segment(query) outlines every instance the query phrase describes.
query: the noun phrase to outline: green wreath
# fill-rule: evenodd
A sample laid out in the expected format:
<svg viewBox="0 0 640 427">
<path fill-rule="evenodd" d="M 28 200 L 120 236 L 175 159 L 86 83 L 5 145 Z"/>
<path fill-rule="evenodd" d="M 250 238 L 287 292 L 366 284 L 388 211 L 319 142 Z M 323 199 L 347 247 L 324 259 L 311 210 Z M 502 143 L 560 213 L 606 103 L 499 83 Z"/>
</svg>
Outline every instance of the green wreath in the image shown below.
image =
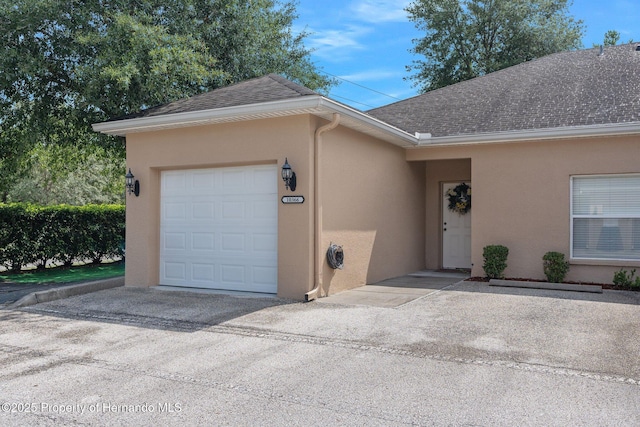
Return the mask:
<svg viewBox="0 0 640 427">
<path fill-rule="evenodd" d="M 448 205 L 448 209 L 459 214 L 463 215 L 467 213 L 471 208 L 471 187 L 464 183 L 448 190 L 446 194 L 447 194 L 449 203 Z"/>
</svg>

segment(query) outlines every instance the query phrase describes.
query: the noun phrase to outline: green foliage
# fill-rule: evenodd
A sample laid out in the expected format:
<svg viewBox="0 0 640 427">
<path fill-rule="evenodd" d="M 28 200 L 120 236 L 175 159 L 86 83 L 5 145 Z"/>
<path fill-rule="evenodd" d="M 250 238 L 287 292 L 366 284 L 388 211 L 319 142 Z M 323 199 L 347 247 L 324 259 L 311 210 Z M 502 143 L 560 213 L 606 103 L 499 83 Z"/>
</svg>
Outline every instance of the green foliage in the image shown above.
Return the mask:
<svg viewBox="0 0 640 427">
<path fill-rule="evenodd" d="M 294 35 L 292 29 L 295 13 L 295 3 L 275 0 L 85 0 L 16 0 L 0 2 L 0 149 L 0 200 L 6 201 L 10 186 L 19 178 L 24 159 L 34 148 L 61 145 L 84 147 L 91 145 L 115 149 L 109 154 L 116 160 L 122 159 L 122 139 L 94 133 L 90 124 L 136 112 L 142 109 L 207 91 L 227 84 L 270 73 L 282 74 L 313 89 L 327 90 L 334 82 L 320 74 L 310 60 L 310 51 L 304 47 L 305 32 Z"/>
<path fill-rule="evenodd" d="M 14 272 L 29 264 L 35 264 L 40 268 L 44 268 L 48 262 L 60 262 L 69 266 L 75 260 L 83 260 L 88 259 L 99 263 L 103 258 L 122 256 L 121 244 L 124 240 L 125 218 L 125 209 L 123 205 L 51 206 L 41 206 L 14 203 L 16 204 L 0 204 L 0 263 Z"/>
<path fill-rule="evenodd" d="M 608 30 L 604 35 L 603 45 L 593 43 L 593 47 L 603 46 L 605 47 L 610 46 L 614 46 L 620 43 L 621 38 L 621 34 L 618 31 L 614 30 Z M 626 43 L 633 43 L 633 42 L 632 38 Z"/>
<path fill-rule="evenodd" d="M 483 257 L 484 261 L 483 268 L 488 278 L 493 279 L 504 278 L 504 271 L 508 265 L 506 263 L 509 251 L 508 248 L 502 245 L 488 245 L 483 248 Z"/>
<path fill-rule="evenodd" d="M 604 46 L 615 46 L 619 42 L 621 37 L 620 33 L 614 30 L 610 30 L 605 33 L 604 38 Z"/>
<path fill-rule="evenodd" d="M 561 283 L 565 277 L 570 268 L 569 262 L 565 261 L 565 257 L 563 253 L 549 251 L 543 257 L 543 265 L 544 273 L 550 283 Z"/>
<path fill-rule="evenodd" d="M 409 78 L 424 92 L 476 77 L 556 52 L 579 48 L 584 28 L 582 21 L 577 21 L 569 14 L 570 0 L 415 0 L 406 9 L 418 29 L 425 32 L 425 36 L 414 41 L 413 53 L 424 56 L 424 60 L 416 60 L 406 69 L 417 72 Z"/>
<path fill-rule="evenodd" d="M 110 20 L 109 25 L 102 31 L 79 35 L 79 42 L 88 49 L 95 50 L 96 54 L 92 60 L 88 60 L 78 67 L 78 81 L 84 88 L 83 92 L 86 99 L 94 100 L 95 105 L 108 116 L 115 116 L 135 112 L 146 106 L 154 106 L 202 92 L 207 88 L 217 86 L 225 81 L 226 74 L 216 67 L 216 61 L 202 41 L 197 39 L 191 34 L 171 34 L 165 26 L 155 25 L 144 15 L 132 16 L 125 13 L 117 13 Z"/>
<path fill-rule="evenodd" d="M 41 205 L 67 204 L 74 205 L 116 203 L 124 203 L 124 178 L 125 162 L 124 158 L 110 150 L 97 146 L 74 147 L 62 145 L 37 146 L 26 155 L 21 166 L 19 176 L 7 191 L 6 198 L 7 202 L 29 202 Z"/>
<path fill-rule="evenodd" d="M 635 268 L 629 272 L 621 268 L 620 270 L 614 273 L 613 284 L 621 288 L 626 289 L 631 289 L 640 290 L 640 277 L 634 277 L 636 272 Z"/>
</svg>

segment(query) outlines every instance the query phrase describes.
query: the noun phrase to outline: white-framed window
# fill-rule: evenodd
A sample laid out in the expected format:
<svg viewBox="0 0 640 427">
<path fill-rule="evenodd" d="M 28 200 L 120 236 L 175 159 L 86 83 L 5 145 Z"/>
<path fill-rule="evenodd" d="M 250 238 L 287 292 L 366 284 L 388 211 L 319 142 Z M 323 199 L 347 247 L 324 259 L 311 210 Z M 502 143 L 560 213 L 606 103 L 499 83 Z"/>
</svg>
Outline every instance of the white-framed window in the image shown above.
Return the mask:
<svg viewBox="0 0 640 427">
<path fill-rule="evenodd" d="M 611 260 L 640 260 L 640 174 L 571 176 L 571 258 L 576 259 Z"/>
</svg>

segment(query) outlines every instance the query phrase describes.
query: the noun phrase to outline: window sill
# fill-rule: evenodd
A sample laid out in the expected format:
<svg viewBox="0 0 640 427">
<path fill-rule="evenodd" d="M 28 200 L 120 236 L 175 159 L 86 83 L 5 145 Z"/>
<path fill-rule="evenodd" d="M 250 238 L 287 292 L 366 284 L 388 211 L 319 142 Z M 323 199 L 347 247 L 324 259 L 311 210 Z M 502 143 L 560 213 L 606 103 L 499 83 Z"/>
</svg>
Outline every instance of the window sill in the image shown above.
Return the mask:
<svg viewBox="0 0 640 427">
<path fill-rule="evenodd" d="M 584 265 L 603 266 L 626 267 L 640 267 L 640 260 L 625 260 L 603 259 L 577 259 L 573 258 L 568 261 L 572 265 Z"/>
</svg>

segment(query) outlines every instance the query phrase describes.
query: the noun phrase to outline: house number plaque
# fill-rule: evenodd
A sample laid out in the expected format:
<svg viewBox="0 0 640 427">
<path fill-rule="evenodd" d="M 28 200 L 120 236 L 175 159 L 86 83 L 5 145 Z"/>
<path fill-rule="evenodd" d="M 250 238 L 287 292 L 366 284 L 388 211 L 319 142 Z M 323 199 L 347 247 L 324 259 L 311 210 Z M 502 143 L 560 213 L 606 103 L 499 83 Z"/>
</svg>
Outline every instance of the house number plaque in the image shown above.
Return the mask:
<svg viewBox="0 0 640 427">
<path fill-rule="evenodd" d="M 283 196 L 281 200 L 283 204 L 300 204 L 304 203 L 304 199 L 305 200 L 303 196 Z"/>
</svg>

